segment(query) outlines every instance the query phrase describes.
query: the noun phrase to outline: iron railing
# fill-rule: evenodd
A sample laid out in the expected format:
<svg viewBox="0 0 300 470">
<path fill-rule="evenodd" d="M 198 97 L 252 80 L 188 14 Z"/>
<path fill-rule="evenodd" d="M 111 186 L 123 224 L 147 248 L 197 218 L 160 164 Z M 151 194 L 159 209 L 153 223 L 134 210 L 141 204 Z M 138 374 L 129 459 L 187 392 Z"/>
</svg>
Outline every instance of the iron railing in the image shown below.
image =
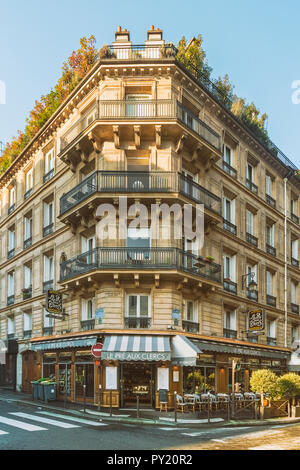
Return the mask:
<svg viewBox="0 0 300 470">
<path fill-rule="evenodd" d="M 299 314 L 299 305 L 297 304 L 291 303 L 291 309 L 292 313 Z"/>
<path fill-rule="evenodd" d="M 48 336 L 53 335 L 53 326 L 49 326 L 51 327 L 44 327 L 43 330 L 43 335 Z"/>
<path fill-rule="evenodd" d="M 43 237 L 45 237 L 52 233 L 53 233 L 54 224 L 52 222 L 51 224 L 47 225 L 49 226 L 43 227 Z"/>
<path fill-rule="evenodd" d="M 7 254 L 8 259 L 12 258 L 15 254 L 15 248 L 12 249 L 8 251 L 8 256 Z"/>
<path fill-rule="evenodd" d="M 32 286 L 30 286 L 30 287 L 22 289 L 23 293 L 23 300 L 24 300 L 28 299 L 32 297 Z"/>
<path fill-rule="evenodd" d="M 95 327 L 95 319 L 93 318 L 94 319 L 82 320 L 81 323 L 81 329 L 85 331 L 88 330 L 93 330 Z"/>
<path fill-rule="evenodd" d="M 8 209 L 8 215 L 12 213 L 15 209 L 16 208 L 16 204 L 12 204 Z"/>
<path fill-rule="evenodd" d="M 237 294 L 237 283 L 234 282 L 228 279 L 224 279 L 223 283 L 224 287 L 224 291 L 225 290 L 231 293 L 236 294 Z"/>
<path fill-rule="evenodd" d="M 247 232 L 246 233 L 246 241 L 251 244 L 257 247 L 258 245 L 258 238 L 251 234 Z"/>
<path fill-rule="evenodd" d="M 292 266 L 297 267 L 295 268 L 299 268 L 299 260 L 295 259 L 296 258 L 291 257 L 291 262 Z"/>
<path fill-rule="evenodd" d="M 32 194 L 33 192 L 33 188 L 31 188 L 27 190 L 24 194 L 24 200 L 28 199 Z"/>
<path fill-rule="evenodd" d="M 236 339 L 237 337 L 237 331 L 235 330 L 230 329 L 226 328 L 223 328 L 223 335 L 225 338 Z"/>
<path fill-rule="evenodd" d="M 49 180 L 53 178 L 54 174 L 54 169 L 51 169 L 50 171 L 46 173 L 43 177 L 43 182 L 45 183 L 49 181 Z"/>
<path fill-rule="evenodd" d="M 126 45 L 112 45 L 104 46 L 99 52 L 99 59 L 104 61 L 109 60 L 133 60 L 137 61 L 141 60 L 162 59 L 170 58 L 175 57 L 177 53 L 177 49 L 173 44 L 169 43 L 163 43 L 165 44 L 149 45 L 151 44 L 133 45 L 132 44 Z"/>
<path fill-rule="evenodd" d="M 149 317 L 139 317 L 127 316 L 129 317 L 124 317 L 124 324 L 125 328 L 134 328 L 143 329 L 150 328 L 151 326 L 151 318 Z"/>
<path fill-rule="evenodd" d="M 271 207 L 276 208 L 276 200 L 272 198 L 269 194 L 266 194 L 266 201 Z"/>
<path fill-rule="evenodd" d="M 266 252 L 271 255 L 274 256 L 276 256 L 276 248 L 271 245 L 267 243 L 266 244 Z"/>
<path fill-rule="evenodd" d="M 235 169 L 225 161 L 223 159 L 222 164 L 222 169 L 228 174 L 232 177 L 236 179 L 237 179 L 237 170 Z"/>
<path fill-rule="evenodd" d="M 30 237 L 25 240 L 24 241 L 24 249 L 25 249 L 31 246 L 32 244 L 32 237 Z"/>
<path fill-rule="evenodd" d="M 97 119 L 104 120 L 137 120 L 162 119 L 177 119 L 219 151 L 221 150 L 221 136 L 208 125 L 197 117 L 187 108 L 173 98 L 166 100 L 143 100 L 139 101 L 135 100 L 101 100 L 96 103 L 77 120 L 66 132 L 62 137 L 60 142 L 61 152 L 67 148 L 75 139 Z"/>
<path fill-rule="evenodd" d="M 246 187 L 251 191 L 256 194 L 258 194 L 258 186 L 254 184 L 251 180 L 247 179 L 246 180 Z"/>
<path fill-rule="evenodd" d="M 277 340 L 275 339 L 277 338 L 267 336 L 267 344 L 270 345 L 276 345 Z"/>
<path fill-rule="evenodd" d="M 228 231 L 235 235 L 237 234 L 237 229 L 236 225 L 233 224 L 229 221 L 225 219 L 223 219 L 223 228 Z"/>
<path fill-rule="evenodd" d="M 198 333 L 199 331 L 199 323 L 187 320 L 182 320 L 182 327 L 184 331 L 191 333 Z"/>
<path fill-rule="evenodd" d="M 163 193 L 170 192 L 179 192 L 199 204 L 203 204 L 208 209 L 220 214 L 221 212 L 221 202 L 220 198 L 198 184 L 190 180 L 183 175 L 173 172 L 157 171 L 145 172 L 123 171 L 97 171 L 85 179 L 60 198 L 60 216 L 70 209 L 97 192 L 102 193 L 140 193 L 159 192 Z"/>
<path fill-rule="evenodd" d="M 299 225 L 299 217 L 292 213 L 291 214 L 291 220 L 295 223 Z"/>
<path fill-rule="evenodd" d="M 23 339 L 30 339 L 32 335 L 32 330 L 24 330 L 23 333 Z"/>
<path fill-rule="evenodd" d="M 251 300 L 258 301 L 258 292 L 257 290 L 253 290 L 247 289 L 247 298 L 249 298 Z"/>
<path fill-rule="evenodd" d="M 11 295 L 7 297 L 7 306 L 14 304 L 14 295 Z"/>
<path fill-rule="evenodd" d="M 49 290 L 53 289 L 54 281 L 52 280 L 47 280 L 49 281 L 44 281 L 43 284 L 43 293 L 45 293 Z"/>
<path fill-rule="evenodd" d="M 271 295 L 267 294 L 266 297 L 266 303 L 271 306 L 274 307 L 276 307 L 276 297 L 275 297 Z"/>
<path fill-rule="evenodd" d="M 145 248 L 123 247 L 116 247 L 102 248 L 99 247 L 94 249 L 63 262 L 60 266 L 60 280 L 61 282 L 76 276 L 98 269 L 136 269 L 140 270 L 147 269 L 175 269 L 202 277 L 215 282 L 221 282 L 221 266 L 213 262 L 202 266 L 198 266 L 198 257 L 195 255 L 177 248 Z"/>
</svg>

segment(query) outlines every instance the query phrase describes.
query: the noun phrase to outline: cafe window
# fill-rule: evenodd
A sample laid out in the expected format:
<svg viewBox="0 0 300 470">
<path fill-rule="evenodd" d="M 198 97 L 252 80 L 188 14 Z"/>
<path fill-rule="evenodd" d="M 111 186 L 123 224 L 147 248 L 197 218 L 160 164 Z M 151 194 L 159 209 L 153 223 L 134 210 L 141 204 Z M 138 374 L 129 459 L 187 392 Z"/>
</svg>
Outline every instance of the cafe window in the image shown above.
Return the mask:
<svg viewBox="0 0 300 470">
<path fill-rule="evenodd" d="M 184 393 L 205 393 L 209 392 L 214 393 L 216 389 L 216 376 L 214 367 L 184 367 L 183 374 L 183 389 Z"/>
<path fill-rule="evenodd" d="M 55 376 L 56 353 L 45 353 L 43 356 L 43 371 L 42 375 L 44 378 L 52 376 L 52 377 Z"/>
</svg>

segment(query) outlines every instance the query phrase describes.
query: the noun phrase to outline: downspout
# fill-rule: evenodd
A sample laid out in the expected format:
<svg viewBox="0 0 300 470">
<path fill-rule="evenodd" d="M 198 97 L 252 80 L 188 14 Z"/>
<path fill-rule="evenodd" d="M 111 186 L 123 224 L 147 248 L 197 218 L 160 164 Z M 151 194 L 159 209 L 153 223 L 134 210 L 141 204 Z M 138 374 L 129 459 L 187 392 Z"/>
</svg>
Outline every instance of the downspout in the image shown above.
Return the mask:
<svg viewBox="0 0 300 470">
<path fill-rule="evenodd" d="M 287 300 L 287 178 L 284 178 L 284 303 L 285 319 L 284 340 L 284 344 L 287 349 L 287 325 L 288 321 Z"/>
</svg>

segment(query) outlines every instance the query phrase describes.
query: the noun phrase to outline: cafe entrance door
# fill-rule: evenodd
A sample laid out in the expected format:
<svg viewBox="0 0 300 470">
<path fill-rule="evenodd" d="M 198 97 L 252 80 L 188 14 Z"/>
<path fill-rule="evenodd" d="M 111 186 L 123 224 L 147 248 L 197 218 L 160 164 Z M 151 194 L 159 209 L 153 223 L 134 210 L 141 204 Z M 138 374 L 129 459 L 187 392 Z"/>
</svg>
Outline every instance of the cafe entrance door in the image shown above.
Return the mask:
<svg viewBox="0 0 300 470">
<path fill-rule="evenodd" d="M 120 372 L 121 407 L 136 407 L 137 399 L 137 392 L 139 395 L 139 401 L 141 406 L 146 407 L 155 407 L 155 364 L 150 362 L 131 362 L 127 363 L 125 362 L 121 363 Z"/>
</svg>

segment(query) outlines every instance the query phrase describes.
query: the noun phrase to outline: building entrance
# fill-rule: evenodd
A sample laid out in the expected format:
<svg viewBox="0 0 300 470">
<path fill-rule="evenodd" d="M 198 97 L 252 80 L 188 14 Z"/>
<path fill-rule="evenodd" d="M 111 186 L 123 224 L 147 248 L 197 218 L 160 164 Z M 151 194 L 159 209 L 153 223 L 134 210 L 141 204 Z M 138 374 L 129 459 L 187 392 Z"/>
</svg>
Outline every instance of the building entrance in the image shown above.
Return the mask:
<svg viewBox="0 0 300 470">
<path fill-rule="evenodd" d="M 145 363 L 141 362 L 131 362 L 129 363 L 122 363 L 121 366 L 120 382 L 121 388 L 121 407 L 135 407 L 137 402 L 137 393 L 139 396 L 139 401 L 142 406 L 155 407 L 155 364 L 149 362 Z"/>
</svg>

